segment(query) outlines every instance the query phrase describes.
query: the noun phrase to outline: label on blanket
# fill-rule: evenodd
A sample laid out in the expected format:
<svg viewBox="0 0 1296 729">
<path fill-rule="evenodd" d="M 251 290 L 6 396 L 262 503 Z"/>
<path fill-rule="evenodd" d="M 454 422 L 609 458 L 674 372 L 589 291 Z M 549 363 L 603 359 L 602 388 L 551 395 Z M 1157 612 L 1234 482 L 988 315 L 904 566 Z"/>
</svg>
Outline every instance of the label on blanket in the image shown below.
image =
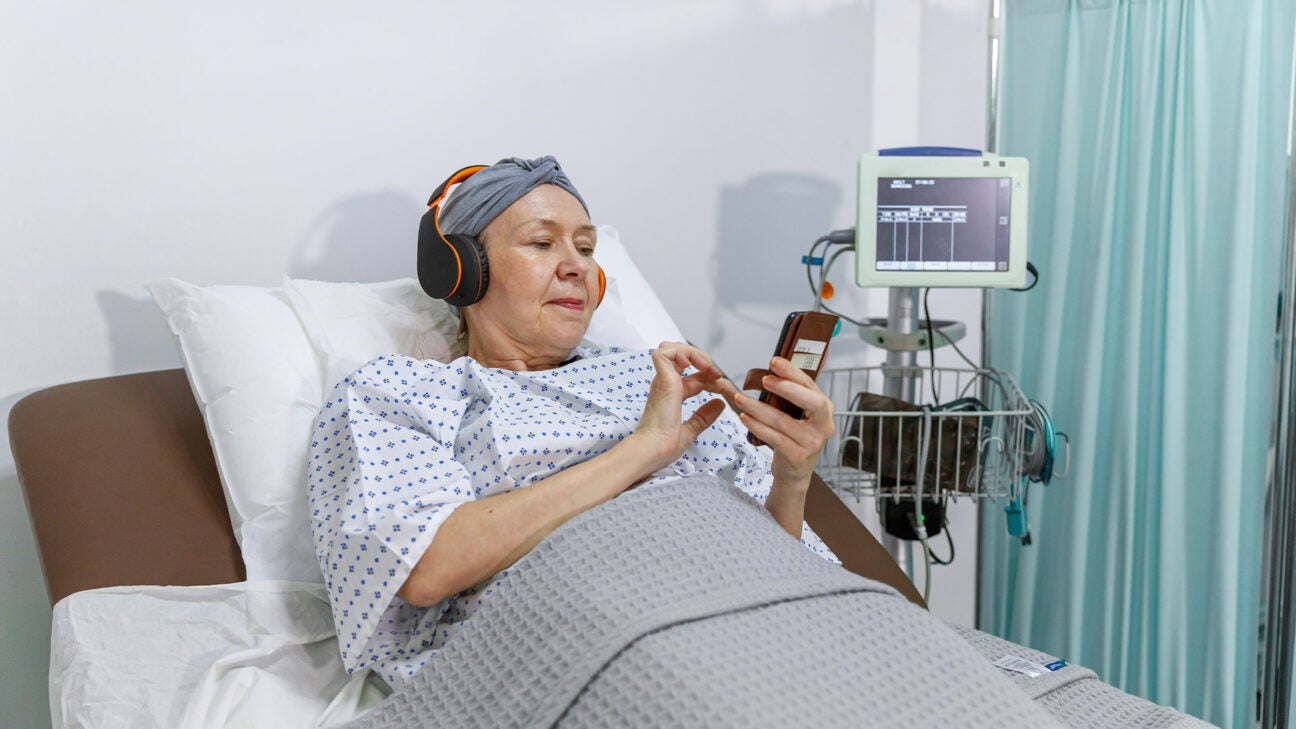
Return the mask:
<svg viewBox="0 0 1296 729">
<path fill-rule="evenodd" d="M 1010 655 L 1006 655 L 991 664 L 1007 671 L 1018 672 L 1033 678 L 1043 675 L 1051 670 L 1056 670 L 1034 662 L 1025 659 Z"/>
</svg>

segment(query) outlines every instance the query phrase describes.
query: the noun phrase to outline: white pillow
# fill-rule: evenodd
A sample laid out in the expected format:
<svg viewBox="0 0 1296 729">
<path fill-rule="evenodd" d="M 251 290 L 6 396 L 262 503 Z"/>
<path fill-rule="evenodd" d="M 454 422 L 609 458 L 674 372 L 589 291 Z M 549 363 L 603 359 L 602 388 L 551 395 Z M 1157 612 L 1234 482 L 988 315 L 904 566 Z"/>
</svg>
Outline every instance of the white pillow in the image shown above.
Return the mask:
<svg viewBox="0 0 1296 729">
<path fill-rule="evenodd" d="M 428 297 L 414 279 L 408 279 L 372 284 L 342 283 L 284 279 L 283 290 L 302 327 L 321 369 L 321 403 L 338 381 L 379 355 L 399 353 L 421 359 L 434 359 L 445 362 L 466 354 L 458 336 L 458 321 L 445 302 Z"/>
<path fill-rule="evenodd" d="M 151 282 L 148 287 L 176 337 L 186 372 L 206 424 L 224 490 L 235 536 L 241 546 L 249 579 L 288 579 L 320 582 L 320 570 L 302 535 L 304 505 L 294 498 L 294 484 L 303 480 L 310 426 L 321 405 L 321 371 L 311 345 L 282 291 L 244 286 L 196 286 L 174 279 Z"/>
<path fill-rule="evenodd" d="M 233 286 L 195 286 L 173 278 L 147 284 L 175 336 L 187 374 L 205 421 L 249 579 L 282 579 L 321 583 L 322 578 L 310 539 L 305 492 L 306 460 L 312 426 L 326 396 L 337 381 L 376 356 L 395 353 L 446 361 L 460 355 L 456 319 L 445 303 L 427 298 L 413 279 L 371 284 L 286 280 L 280 289 Z M 637 348 L 682 336 L 620 243 L 615 228 L 601 226 L 596 257 L 608 277 L 608 289 L 587 333 L 587 344 Z"/>
<path fill-rule="evenodd" d="M 618 232 L 613 226 L 604 225 L 598 227 L 597 241 L 595 258 L 608 277 L 608 290 L 604 302 L 596 311 L 586 337 L 605 344 L 615 344 L 628 348 L 635 345 L 625 343 L 615 338 L 614 333 L 620 331 L 621 322 L 627 322 L 639 335 L 644 346 L 655 346 L 663 341 L 686 341 L 660 299 L 633 261 L 620 241 Z M 617 298 L 613 301 L 607 300 L 615 294 Z"/>
</svg>

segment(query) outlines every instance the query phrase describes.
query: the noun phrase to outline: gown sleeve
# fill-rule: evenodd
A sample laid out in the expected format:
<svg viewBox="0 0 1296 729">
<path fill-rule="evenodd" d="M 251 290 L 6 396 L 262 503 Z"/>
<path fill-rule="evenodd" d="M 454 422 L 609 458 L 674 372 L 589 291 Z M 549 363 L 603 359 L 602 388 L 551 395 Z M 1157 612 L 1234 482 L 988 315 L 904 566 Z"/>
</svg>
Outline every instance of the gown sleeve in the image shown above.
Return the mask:
<svg viewBox="0 0 1296 729">
<path fill-rule="evenodd" d="M 438 619 L 446 603 L 421 609 L 402 601 L 396 594 L 432 541 L 440 526 L 459 505 L 475 498 L 469 475 L 455 459 L 455 441 L 469 403 L 468 393 L 446 376 L 444 365 L 392 357 L 376 359 L 336 385 L 317 419 L 311 442 L 308 465 L 308 494 L 312 536 L 331 602 L 342 657 L 348 672 L 363 669 L 375 663 L 421 652 L 419 625 Z"/>
</svg>

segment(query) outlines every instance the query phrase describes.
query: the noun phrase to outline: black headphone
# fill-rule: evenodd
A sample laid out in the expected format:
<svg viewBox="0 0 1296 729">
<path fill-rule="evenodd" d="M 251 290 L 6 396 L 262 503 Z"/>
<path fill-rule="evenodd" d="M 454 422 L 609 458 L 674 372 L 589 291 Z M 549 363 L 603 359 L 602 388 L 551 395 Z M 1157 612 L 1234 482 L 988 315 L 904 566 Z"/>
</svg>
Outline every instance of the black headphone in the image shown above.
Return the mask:
<svg viewBox="0 0 1296 729">
<path fill-rule="evenodd" d="M 476 165 L 460 169 L 438 186 L 429 199 L 429 210 L 422 216 L 418 237 L 417 271 L 420 285 L 429 296 L 444 300 L 455 306 L 467 306 L 482 300 L 489 282 L 489 267 L 484 249 L 474 237 L 460 234 L 443 235 L 439 222 L 439 208 L 450 187 L 464 181 L 488 166 Z M 596 307 L 602 302 L 606 288 L 606 278 L 602 268 L 595 264 L 598 278 L 598 295 Z"/>
</svg>

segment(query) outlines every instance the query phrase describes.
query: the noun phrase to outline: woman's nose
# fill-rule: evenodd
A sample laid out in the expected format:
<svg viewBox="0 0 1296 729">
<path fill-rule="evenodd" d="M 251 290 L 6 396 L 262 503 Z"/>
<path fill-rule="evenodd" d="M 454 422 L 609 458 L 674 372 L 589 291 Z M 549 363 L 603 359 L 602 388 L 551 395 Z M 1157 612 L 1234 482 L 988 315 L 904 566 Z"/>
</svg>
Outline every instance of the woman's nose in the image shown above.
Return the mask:
<svg viewBox="0 0 1296 729">
<path fill-rule="evenodd" d="M 588 274 L 591 268 L 592 261 L 590 257 L 583 254 L 576 245 L 570 244 L 563 247 L 564 255 L 560 266 L 560 274 L 567 276 L 575 276 L 582 277 Z"/>
</svg>

